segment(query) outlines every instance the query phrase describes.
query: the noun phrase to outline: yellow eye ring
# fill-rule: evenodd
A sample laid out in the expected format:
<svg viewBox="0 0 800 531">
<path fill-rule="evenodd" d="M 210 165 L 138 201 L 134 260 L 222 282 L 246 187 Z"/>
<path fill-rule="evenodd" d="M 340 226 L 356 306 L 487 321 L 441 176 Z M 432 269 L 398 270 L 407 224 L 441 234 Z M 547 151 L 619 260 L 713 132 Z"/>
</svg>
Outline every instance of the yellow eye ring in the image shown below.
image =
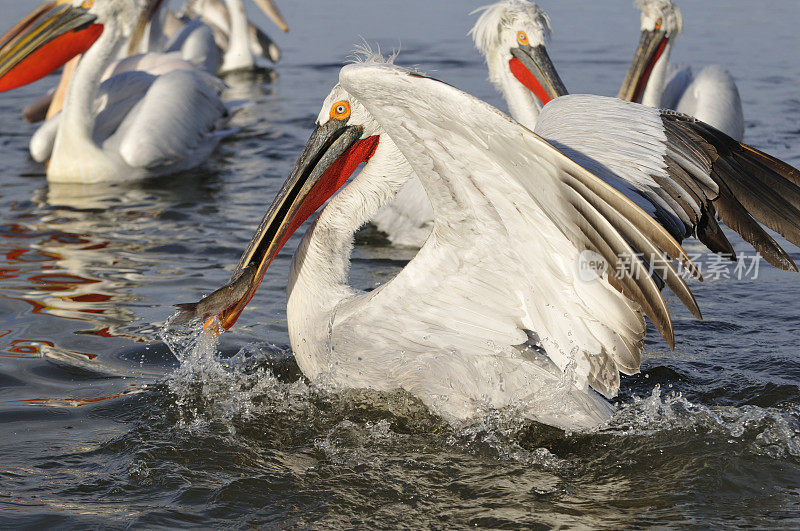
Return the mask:
<svg viewBox="0 0 800 531">
<path fill-rule="evenodd" d="M 656 21 L 654 29 L 657 30 L 659 30 L 662 26 L 663 22 L 661 18 L 660 18 Z"/>
<path fill-rule="evenodd" d="M 345 120 L 350 117 L 351 109 L 349 102 L 345 100 L 342 100 L 333 104 L 330 110 L 330 118 L 334 119 Z"/>
<path fill-rule="evenodd" d="M 94 0 L 84 0 L 81 5 L 82 8 L 87 9 L 92 7 L 94 3 Z"/>
<path fill-rule="evenodd" d="M 517 34 L 517 42 L 521 45 L 525 46 L 529 45 L 529 40 L 527 34 L 523 31 L 518 31 Z"/>
</svg>

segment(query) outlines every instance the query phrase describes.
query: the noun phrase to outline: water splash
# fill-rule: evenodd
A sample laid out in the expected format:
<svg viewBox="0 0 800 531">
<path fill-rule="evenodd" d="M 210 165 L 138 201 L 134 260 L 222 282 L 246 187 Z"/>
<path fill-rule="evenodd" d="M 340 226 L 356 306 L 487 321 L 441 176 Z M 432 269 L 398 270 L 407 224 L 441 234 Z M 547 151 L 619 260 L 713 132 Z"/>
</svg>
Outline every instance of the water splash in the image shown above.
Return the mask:
<svg viewBox="0 0 800 531">
<path fill-rule="evenodd" d="M 167 388 L 174 399 L 179 415 L 179 427 L 191 429 L 202 429 L 213 423 L 223 423 L 231 433 L 235 432 L 235 420 L 251 418 L 263 411 L 264 398 L 284 399 L 293 394 L 305 395 L 307 386 L 301 381 L 290 384 L 281 383 L 274 375 L 269 362 L 278 357 L 285 357 L 289 354 L 280 349 L 252 344 L 243 346 L 233 357 L 224 358 L 218 348 L 219 336 L 214 330 L 214 326 L 203 327 L 199 321 L 192 321 L 181 327 L 173 325 L 175 316 L 171 316 L 162 330 L 162 338 L 181 364 L 167 378 Z"/>
<path fill-rule="evenodd" d="M 736 406 L 709 406 L 692 402 L 679 392 L 664 393 L 660 386 L 656 385 L 650 396 L 643 398 L 635 397 L 633 402 L 621 406 L 610 421 L 608 432 L 623 435 L 654 435 L 660 432 L 685 430 L 727 437 L 733 442 L 743 443 L 755 454 L 778 458 L 790 456 L 800 457 L 800 407 L 794 405 L 785 409 L 772 407 L 766 408 L 752 405 Z"/>
<path fill-rule="evenodd" d="M 501 460 L 517 462 L 541 469 L 553 471 L 565 468 L 566 463 L 551 453 L 548 449 L 543 447 L 525 448 L 521 442 L 531 425 L 531 421 L 525 419 L 519 415 L 517 411 L 511 408 L 500 410 L 494 410 L 485 414 L 476 422 L 461 428 L 447 438 L 447 444 L 454 447 L 464 447 L 473 452 L 492 455 Z"/>
</svg>

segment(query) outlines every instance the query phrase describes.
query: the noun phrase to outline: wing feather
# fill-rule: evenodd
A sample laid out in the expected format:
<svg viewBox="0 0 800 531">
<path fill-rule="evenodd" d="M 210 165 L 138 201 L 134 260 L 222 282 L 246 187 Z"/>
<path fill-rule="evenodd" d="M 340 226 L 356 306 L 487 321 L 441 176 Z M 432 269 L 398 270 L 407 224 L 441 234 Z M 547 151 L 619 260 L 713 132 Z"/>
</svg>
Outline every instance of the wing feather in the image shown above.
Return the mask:
<svg viewBox="0 0 800 531">
<path fill-rule="evenodd" d="M 207 139 L 211 136 L 227 112 L 216 91 L 209 86 L 197 72 L 180 70 L 158 77 L 146 95 L 124 120 L 115 134 L 109 140 L 113 143 L 119 143 L 119 153 L 128 165 L 135 167 L 152 168 L 174 164 L 186 159 Z"/>
<path fill-rule="evenodd" d="M 342 313 L 339 331 L 356 330 L 367 312 L 373 324 L 385 312 L 408 313 L 423 321 L 420 330 L 438 329 L 439 347 L 464 349 L 490 356 L 498 352 L 480 347 L 487 341 L 503 350 L 523 338 L 537 337 L 548 357 L 564 372 L 572 362 L 590 387 L 610 397 L 619 387 L 619 372 L 630 374 L 638 371 L 643 340 L 642 310 L 672 347 L 674 340 L 671 318 L 651 267 L 663 271 L 664 281 L 692 313 L 701 317 L 696 301 L 672 260 L 703 279 L 678 241 L 694 233 L 713 251 L 733 254 L 733 249 L 716 221 L 717 215 L 758 249 L 771 262 L 786 269 L 795 268 L 789 256 L 757 223 L 762 222 L 794 240 L 800 239 L 800 172 L 687 116 L 596 96 L 566 96 L 552 101 L 543 110 L 534 133 L 522 127 L 489 105 L 441 82 L 386 65 L 359 64 L 343 68 L 339 83 L 366 107 L 401 150 L 421 180 L 435 212 L 433 233 L 413 261 L 392 281 L 370 294 L 369 303 Z M 585 283 L 575 273 L 579 254 L 588 248 L 616 266 L 621 256 L 631 256 L 632 274 Z M 406 329 L 408 344 L 430 344 Z M 642 252 L 653 264 L 638 258 Z"/>
<path fill-rule="evenodd" d="M 659 110 L 599 96 L 575 95 L 558 98 L 543 108 L 535 131 L 645 210 L 678 240 L 694 234 L 712 251 L 724 254 L 735 260 L 734 250 L 716 220 L 718 215 L 775 266 L 784 269 L 796 270 L 795 264 L 784 250 L 757 223 L 763 223 L 797 245 L 800 241 L 800 170 L 738 141 L 694 118 L 673 111 Z"/>
<path fill-rule="evenodd" d="M 595 390 L 612 397 L 619 387 L 619 372 L 638 372 L 644 328 L 640 308 L 647 313 L 670 345 L 674 343 L 671 319 L 666 304 L 646 264 L 636 256 L 636 249 L 653 250 L 681 261 L 694 271 L 690 258 L 669 233 L 638 205 L 532 132 L 525 129 L 485 103 L 440 82 L 377 65 L 354 65 L 343 68 L 339 83 L 363 104 L 405 154 L 424 186 L 436 214 L 432 235 L 410 264 L 355 311 L 341 313 L 337 331 L 355 330 L 357 322 L 374 322 L 378 312 L 408 313 L 439 330 L 438 340 L 449 337 L 455 346 L 490 355 L 481 345 L 488 341 L 505 349 L 525 340 L 524 330 L 532 330 L 541 340 L 546 353 L 562 371 L 572 362 Z M 592 249 L 615 265 L 619 256 L 631 256 L 635 274 L 587 282 L 577 278 L 577 262 L 583 249 Z M 668 279 L 696 311 L 696 305 L 676 273 Z M 413 331 L 401 334 L 410 342 Z"/>
<path fill-rule="evenodd" d="M 649 275 L 649 271 L 657 271 L 659 276 L 698 319 L 702 319 L 699 308 L 694 297 L 680 274 L 675 268 L 671 261 L 663 258 L 664 250 L 656 245 L 653 240 L 647 237 L 626 217 L 613 210 L 599 196 L 594 196 L 588 188 L 578 181 L 566 182 L 583 200 L 591 206 L 595 217 L 600 217 L 609 220 L 615 229 L 632 247 L 633 256 L 638 257 L 640 255 L 648 258 L 650 263 L 648 268 L 639 260 L 637 264 L 637 271 L 632 273 L 636 275 Z M 618 258 L 611 262 L 616 267 L 618 263 Z M 595 204 L 601 208 L 603 213 L 595 209 Z M 622 256 L 618 251 L 617 257 Z"/>
</svg>

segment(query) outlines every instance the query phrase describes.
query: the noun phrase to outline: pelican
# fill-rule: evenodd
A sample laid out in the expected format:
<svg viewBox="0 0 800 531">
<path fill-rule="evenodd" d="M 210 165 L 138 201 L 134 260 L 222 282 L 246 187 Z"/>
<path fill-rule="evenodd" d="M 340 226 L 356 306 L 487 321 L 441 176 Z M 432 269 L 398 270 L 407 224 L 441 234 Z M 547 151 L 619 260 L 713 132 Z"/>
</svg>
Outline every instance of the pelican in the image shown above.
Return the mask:
<svg viewBox="0 0 800 531">
<path fill-rule="evenodd" d="M 622 185 L 619 190 L 495 108 L 445 83 L 382 62 L 346 65 L 318 115 L 318 125 L 239 262 L 230 283 L 197 303 L 180 305 L 179 321 L 210 317 L 207 328 L 223 330 L 232 326 L 253 296 L 271 262 L 293 232 L 338 189 L 302 239 L 294 257 L 287 289 L 287 317 L 290 339 L 300 369 L 311 380 L 337 388 L 402 389 L 416 396 L 434 412 L 455 423 L 471 420 L 487 409 L 513 407 L 522 416 L 565 429 L 588 429 L 604 423 L 613 410 L 604 398 L 617 394 L 621 373 L 632 374 L 639 370 L 647 314 L 670 346 L 675 342 L 670 315 L 656 281 L 636 253 L 643 253 L 680 300 L 699 318 L 698 306 L 673 262 L 696 274 L 696 269 L 676 239 L 655 218 L 668 214 L 652 203 L 646 212 L 621 192 L 642 196 Z M 614 152 L 628 179 L 638 179 L 639 188 L 671 198 L 672 216 L 686 220 L 698 234 L 716 230 L 709 242 L 724 238 L 713 220 L 717 211 L 774 264 L 797 271 L 791 259 L 751 216 L 800 243 L 800 172 L 689 117 L 609 98 L 581 95 L 554 99 L 540 114 L 538 125 L 578 136 L 592 130 L 603 149 Z M 370 292 L 356 292 L 347 281 L 354 232 L 390 200 L 408 178 L 407 163 L 417 175 L 434 209 L 433 231 L 419 252 L 395 278 Z M 578 273 L 581 253 L 601 255 L 613 270 L 628 256 L 633 269 L 618 278 L 610 273 L 582 280 Z M 591 113 L 598 108 L 614 108 L 614 120 L 628 130 L 623 141 Z M 343 186 L 361 162 L 361 172 Z"/>
<path fill-rule="evenodd" d="M 213 74 L 217 72 L 221 59 L 210 28 L 201 22 L 196 21 L 183 27 L 174 38 L 160 46 L 154 36 L 160 33 L 159 28 L 145 36 L 151 25 L 160 28 L 158 24 L 166 10 L 163 0 L 146 0 L 128 43 L 124 55 L 109 65 L 101 77 L 102 82 L 121 72 L 137 70 L 157 76 L 165 74 L 173 70 L 192 70 L 196 68 Z M 23 109 L 23 117 L 30 123 L 36 123 L 51 118 L 61 110 L 67 87 L 81 56 L 79 55 L 66 63 L 57 86 L 49 90 L 42 96 Z"/>
<path fill-rule="evenodd" d="M 50 0 L 16 26 L 0 40 L 0 90 L 9 90 L 41 78 L 78 53 L 85 52 L 68 86 L 63 112 L 59 116 L 46 175 L 49 182 L 80 183 L 129 180 L 169 174 L 195 167 L 205 159 L 228 132 L 221 130 L 230 115 L 218 96 L 223 88 L 196 70 L 178 70 L 156 77 L 141 71 L 129 71 L 106 81 L 117 89 L 101 90 L 100 77 L 130 33 L 142 5 L 141 0 Z"/>
<path fill-rule="evenodd" d="M 221 65 L 221 56 L 211 27 L 200 20 L 188 20 L 175 29 L 169 38 L 165 32 L 165 24 L 171 12 L 164 0 L 146 0 L 145 7 L 140 14 L 126 48 L 127 57 L 144 55 L 160 57 L 174 55 L 193 64 L 203 71 L 215 74 Z"/>
<path fill-rule="evenodd" d="M 200 20 L 212 28 L 216 42 L 223 54 L 222 64 L 219 70 L 221 74 L 230 72 L 269 68 L 269 62 L 276 63 L 280 60 L 281 52 L 277 45 L 260 29 L 248 20 L 243 0 L 188 0 L 181 11 L 183 17 Z M 274 2 L 270 0 L 254 0 L 255 4 L 284 32 L 288 32 L 289 28 Z"/>
<path fill-rule="evenodd" d="M 533 129 L 543 106 L 553 99 L 566 94 L 566 89 L 550 59 L 546 48 L 551 36 L 551 25 L 548 15 L 534 3 L 523 0 L 506 0 L 475 10 L 482 13 L 470 31 L 476 46 L 485 58 L 489 72 L 489 79 L 502 94 L 513 118 L 526 127 Z M 385 233 L 393 244 L 420 248 L 431 231 L 433 213 L 422 186 L 417 179 L 411 178 L 404 186 L 393 201 L 376 214 L 372 222 L 378 229 Z"/>
<path fill-rule="evenodd" d="M 682 18 L 680 9 L 670 0 L 634 0 L 641 10 L 641 38 L 628 72 L 618 94 L 619 99 L 643 103 L 652 107 L 675 109 L 679 112 L 693 116 L 738 140 L 744 137 L 744 121 L 741 101 L 737 87 L 731 75 L 719 65 L 706 66 L 694 77 L 690 67 L 678 67 L 668 62 L 674 40 L 682 30 Z"/>
</svg>

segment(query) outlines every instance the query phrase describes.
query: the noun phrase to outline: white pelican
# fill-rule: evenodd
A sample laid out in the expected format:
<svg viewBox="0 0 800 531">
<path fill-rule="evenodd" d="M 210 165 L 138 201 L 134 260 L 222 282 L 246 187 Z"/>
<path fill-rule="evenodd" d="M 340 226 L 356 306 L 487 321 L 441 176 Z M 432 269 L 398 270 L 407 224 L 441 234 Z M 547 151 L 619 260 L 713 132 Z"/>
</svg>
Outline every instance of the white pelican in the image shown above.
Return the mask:
<svg viewBox="0 0 800 531">
<path fill-rule="evenodd" d="M 219 72 L 223 74 L 229 72 L 259 69 L 268 69 L 270 62 L 277 63 L 281 56 L 280 49 L 264 32 L 248 20 L 243 0 L 188 0 L 181 11 L 182 16 L 192 19 L 197 19 L 207 24 L 212 28 L 217 44 L 224 54 Z M 273 0 L 253 0 L 256 5 L 281 29 L 286 33 L 289 29 Z"/>
<path fill-rule="evenodd" d="M 182 27 L 173 38 L 162 43 L 153 36 L 160 34 L 159 23 L 167 9 L 163 0 L 145 0 L 141 12 L 123 55 L 108 66 L 102 76 L 101 81 L 123 72 L 138 70 L 157 76 L 165 74 L 173 70 L 192 70 L 196 68 L 213 74 L 217 72 L 221 62 L 219 50 L 216 45 L 211 28 L 199 21 L 194 21 Z M 51 118 L 61 110 L 66 89 L 76 66 L 82 56 L 78 55 L 65 65 L 58 85 L 23 109 L 23 116 L 30 124 Z M 147 34 L 152 25 L 157 29 Z"/>
<path fill-rule="evenodd" d="M 635 253 L 645 253 L 680 300 L 699 318 L 695 301 L 668 257 L 696 272 L 682 248 L 658 222 L 609 184 L 491 106 L 444 83 L 384 63 L 346 65 L 318 116 L 318 125 L 277 197 L 273 201 L 229 283 L 198 303 L 181 305 L 180 321 L 217 315 L 220 328 L 230 328 L 253 296 L 270 263 L 293 232 L 339 188 L 362 162 L 367 162 L 357 176 L 328 202 L 304 237 L 294 257 L 288 287 L 287 316 L 291 343 L 299 366 L 308 379 L 341 388 L 404 389 L 451 422 L 471 419 L 487 408 L 515 407 L 523 416 L 571 430 L 597 426 L 608 418 L 613 408 L 597 393 L 614 397 L 619 387 L 619 374 L 639 371 L 647 313 L 669 345 L 673 344 L 672 322 L 660 290 Z M 537 124 L 577 136 L 593 131 L 603 149 L 617 153 L 620 167 L 644 189 L 671 198 L 672 213 L 700 232 L 711 230 L 715 211 L 776 265 L 797 270 L 786 253 L 753 220 L 752 215 L 800 243 L 800 172 L 690 118 L 600 96 L 567 96 L 551 101 Z M 357 292 L 347 282 L 353 235 L 409 178 L 403 160 L 409 162 L 422 183 L 435 212 L 433 232 L 419 252 L 395 278 L 370 292 Z M 635 274 L 581 280 L 578 274 L 579 255 L 586 250 L 604 256 L 613 269 L 627 255 Z M 618 123 L 631 128 L 623 140 L 601 125 Z M 592 114 L 597 108 L 614 108 L 613 119 Z"/>
<path fill-rule="evenodd" d="M 675 109 L 679 112 L 693 116 L 740 141 L 744 135 L 744 121 L 741 101 L 737 87 L 730 74 L 718 65 L 706 66 L 694 77 L 689 66 L 677 67 L 668 62 L 674 40 L 682 29 L 682 18 L 680 10 L 671 0 L 634 0 L 641 9 L 641 38 L 628 72 L 618 94 L 619 99 L 643 103 L 652 107 Z"/>
<path fill-rule="evenodd" d="M 47 74 L 78 53 L 85 52 L 71 79 L 58 125 L 47 170 L 48 181 L 84 183 L 127 180 L 168 174 L 194 167 L 204 161 L 226 132 L 219 129 L 227 122 L 228 113 L 208 75 L 192 70 L 180 70 L 156 77 L 140 71 L 125 72 L 106 81 L 124 89 L 100 91 L 100 77 L 130 32 L 142 5 L 141 0 L 50 0 L 18 24 L 0 40 L 0 90 L 7 90 L 33 81 Z"/>
<path fill-rule="evenodd" d="M 476 46 L 486 59 L 490 80 L 502 94 L 508 106 L 511 116 L 521 124 L 531 129 L 535 127 L 542 107 L 554 98 L 567 94 L 566 89 L 550 59 L 546 49 L 551 33 L 551 26 L 547 14 L 534 3 L 523 0 L 506 0 L 477 10 L 483 12 L 470 31 Z M 428 236 L 432 226 L 433 213 L 423 188 L 417 179 L 409 179 L 393 201 L 376 214 L 372 223 L 385 234 L 394 245 L 420 247 Z"/>
<path fill-rule="evenodd" d="M 477 49 L 484 55 L 489 72 L 489 79 L 502 94 L 508 106 L 511 116 L 521 124 L 531 129 L 535 128 L 542 106 L 555 98 L 568 93 L 550 59 L 546 49 L 551 35 L 550 20 L 546 13 L 534 3 L 524 0 L 505 0 L 474 11 L 482 13 L 470 31 Z"/>
<path fill-rule="evenodd" d="M 173 54 L 207 72 L 216 74 L 221 64 L 221 54 L 216 42 L 212 28 L 200 20 L 187 20 L 177 28 L 170 36 L 166 36 L 164 26 L 168 17 L 171 12 L 168 8 L 168 4 L 162 0 L 145 0 L 145 7 L 140 14 L 126 48 L 126 56 L 149 55 L 161 56 Z"/>
</svg>

